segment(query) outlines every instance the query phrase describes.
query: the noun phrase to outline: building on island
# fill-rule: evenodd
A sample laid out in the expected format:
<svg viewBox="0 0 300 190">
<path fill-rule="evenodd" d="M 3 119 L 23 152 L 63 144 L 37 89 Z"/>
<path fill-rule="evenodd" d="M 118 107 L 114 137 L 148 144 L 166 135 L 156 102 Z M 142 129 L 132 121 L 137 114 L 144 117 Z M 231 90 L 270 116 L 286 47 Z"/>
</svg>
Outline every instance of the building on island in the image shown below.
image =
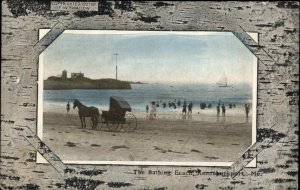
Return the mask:
<svg viewBox="0 0 300 190">
<path fill-rule="evenodd" d="M 62 78 L 66 79 L 67 77 L 67 71 L 65 70 L 63 70 L 62 73 L 61 79 Z"/>
<path fill-rule="evenodd" d="M 84 77 L 84 73 L 80 73 L 82 72 L 78 73 L 71 73 L 71 78 L 74 79 L 79 78 L 83 78 Z"/>
</svg>

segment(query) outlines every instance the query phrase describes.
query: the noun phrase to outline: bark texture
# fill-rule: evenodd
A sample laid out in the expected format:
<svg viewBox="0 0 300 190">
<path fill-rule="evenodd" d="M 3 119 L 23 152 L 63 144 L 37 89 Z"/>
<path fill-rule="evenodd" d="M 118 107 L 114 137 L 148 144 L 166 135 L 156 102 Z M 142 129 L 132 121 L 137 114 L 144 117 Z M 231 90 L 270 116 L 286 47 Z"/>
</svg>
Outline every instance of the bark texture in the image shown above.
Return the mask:
<svg viewBox="0 0 300 190">
<path fill-rule="evenodd" d="M 124 1 L 120 3 L 99 1 L 99 11 L 89 12 L 78 11 L 74 12 L 55 12 L 50 10 L 50 1 L 16 0 L 2 1 L 2 27 L 1 84 L 1 154 L 0 189 L 145 189 L 149 190 L 186 189 L 298 189 L 298 176 L 299 88 L 299 2 L 150 2 Z M 258 69 L 257 132 L 257 143 L 248 150 L 230 167 L 205 167 L 143 166 L 81 165 L 66 165 L 36 136 L 37 116 L 37 98 L 38 56 L 66 29 L 73 30 L 80 29 L 107 30 L 166 30 L 189 31 L 232 31 L 259 60 Z M 241 172 L 237 175 L 230 176 L 220 175 L 140 175 L 134 174 L 134 170 L 171 170 L 174 174 L 176 170 L 194 172 Z M 35 164 L 37 151 L 48 160 L 50 164 Z M 38 30 L 45 28 L 52 29 L 42 40 L 38 41 Z M 247 163 L 257 156 L 257 168 L 244 168 Z M 245 32 L 259 32 L 259 45 Z"/>
</svg>

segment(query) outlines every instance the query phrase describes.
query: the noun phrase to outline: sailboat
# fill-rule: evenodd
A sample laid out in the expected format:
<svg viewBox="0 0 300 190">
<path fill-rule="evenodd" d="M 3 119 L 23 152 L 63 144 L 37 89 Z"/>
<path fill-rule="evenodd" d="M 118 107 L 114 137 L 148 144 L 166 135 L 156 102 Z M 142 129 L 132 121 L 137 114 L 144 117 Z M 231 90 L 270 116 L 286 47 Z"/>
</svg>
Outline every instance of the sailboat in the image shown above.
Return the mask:
<svg viewBox="0 0 300 190">
<path fill-rule="evenodd" d="M 227 81 L 227 77 L 224 71 L 223 75 L 222 75 L 217 83 L 218 86 L 221 87 L 230 87 L 230 85 L 228 85 Z"/>
</svg>

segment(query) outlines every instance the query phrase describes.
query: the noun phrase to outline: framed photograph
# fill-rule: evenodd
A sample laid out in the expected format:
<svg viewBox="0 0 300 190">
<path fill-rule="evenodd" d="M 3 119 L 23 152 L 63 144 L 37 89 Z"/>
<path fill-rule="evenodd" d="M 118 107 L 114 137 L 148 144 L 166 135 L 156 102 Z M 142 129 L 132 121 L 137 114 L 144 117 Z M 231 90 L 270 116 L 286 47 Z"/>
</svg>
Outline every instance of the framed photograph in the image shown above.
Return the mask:
<svg viewBox="0 0 300 190">
<path fill-rule="evenodd" d="M 255 142 L 256 122 L 257 59 L 231 32 L 183 32 L 80 30 L 67 30 L 40 55 L 39 70 L 39 119 L 38 135 L 65 163 L 98 164 L 155 165 L 229 166 L 248 148 Z M 77 152 L 86 152 L 84 157 Z"/>
<path fill-rule="evenodd" d="M 175 2 L 101 1 L 33 1 L 29 3 L 14 1 L 2 1 L 2 42 L 1 85 L 1 189 L 162 189 L 298 189 L 298 168 L 299 54 L 299 2 Z"/>
</svg>

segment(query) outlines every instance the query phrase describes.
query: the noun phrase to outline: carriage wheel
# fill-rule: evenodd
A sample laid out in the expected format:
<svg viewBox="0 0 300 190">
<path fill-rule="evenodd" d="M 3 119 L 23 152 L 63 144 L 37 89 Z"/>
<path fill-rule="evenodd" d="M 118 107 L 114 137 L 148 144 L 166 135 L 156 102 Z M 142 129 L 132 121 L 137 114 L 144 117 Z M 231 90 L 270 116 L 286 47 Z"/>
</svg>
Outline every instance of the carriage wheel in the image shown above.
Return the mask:
<svg viewBox="0 0 300 190">
<path fill-rule="evenodd" d="M 128 126 L 127 131 L 129 132 L 133 132 L 137 127 L 137 119 L 135 115 L 131 113 L 126 113 L 125 117 L 126 121 L 125 122 L 127 125 Z"/>
<path fill-rule="evenodd" d="M 108 127 L 110 131 L 114 132 L 120 130 L 121 123 L 122 117 L 118 114 L 113 113 L 111 116 L 110 121 L 108 121 Z"/>
</svg>

